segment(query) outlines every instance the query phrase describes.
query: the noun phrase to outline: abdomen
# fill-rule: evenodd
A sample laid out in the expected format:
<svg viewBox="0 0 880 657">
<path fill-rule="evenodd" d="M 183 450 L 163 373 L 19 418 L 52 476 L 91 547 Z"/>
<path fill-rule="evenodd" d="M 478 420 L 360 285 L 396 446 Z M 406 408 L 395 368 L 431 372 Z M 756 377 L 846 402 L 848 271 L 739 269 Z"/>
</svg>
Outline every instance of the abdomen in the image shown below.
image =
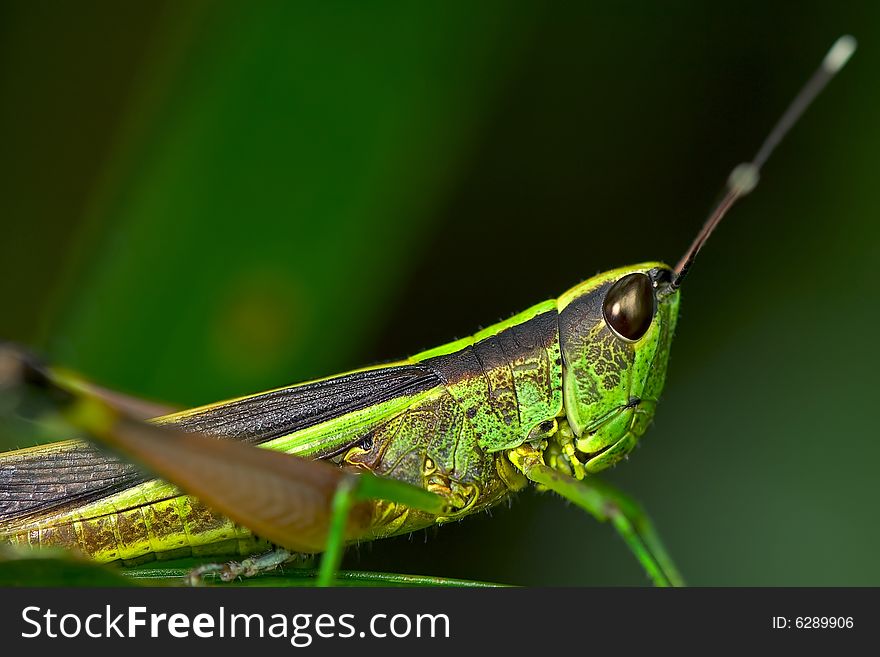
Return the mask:
<svg viewBox="0 0 880 657">
<path fill-rule="evenodd" d="M 191 556 L 230 555 L 246 555 L 268 548 L 268 543 L 253 536 L 251 532 L 209 509 L 195 498 L 177 493 L 175 489 L 164 482 L 152 481 L 78 509 L 24 523 L 4 536 L 9 543 L 38 548 L 55 547 L 76 551 L 100 562 L 122 561 L 129 565 L 157 559 L 170 559 Z"/>
</svg>

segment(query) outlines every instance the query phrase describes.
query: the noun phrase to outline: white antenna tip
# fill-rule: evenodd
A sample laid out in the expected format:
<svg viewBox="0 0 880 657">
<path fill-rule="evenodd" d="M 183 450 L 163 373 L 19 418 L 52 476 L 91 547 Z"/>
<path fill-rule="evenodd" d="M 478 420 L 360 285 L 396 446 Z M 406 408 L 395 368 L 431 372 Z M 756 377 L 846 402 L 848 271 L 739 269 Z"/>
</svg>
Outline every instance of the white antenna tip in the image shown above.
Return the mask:
<svg viewBox="0 0 880 657">
<path fill-rule="evenodd" d="M 731 191 L 735 191 L 738 196 L 743 196 L 751 192 L 757 186 L 760 177 L 758 167 L 752 163 L 742 163 L 735 167 L 728 178 L 728 186 Z"/>
<path fill-rule="evenodd" d="M 852 35 L 843 35 L 833 45 L 824 59 L 822 66 L 828 72 L 833 74 L 840 70 L 848 61 L 856 49 L 857 45 L 857 41 Z"/>
</svg>

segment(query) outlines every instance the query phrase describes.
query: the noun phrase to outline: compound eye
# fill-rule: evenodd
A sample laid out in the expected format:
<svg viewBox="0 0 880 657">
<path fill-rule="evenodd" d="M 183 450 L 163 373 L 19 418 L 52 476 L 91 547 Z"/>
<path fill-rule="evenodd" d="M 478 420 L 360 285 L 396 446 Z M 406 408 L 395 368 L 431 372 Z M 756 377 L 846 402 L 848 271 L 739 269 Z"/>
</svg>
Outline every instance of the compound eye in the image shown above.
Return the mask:
<svg viewBox="0 0 880 657">
<path fill-rule="evenodd" d="M 603 305 L 603 312 L 605 320 L 615 333 L 622 338 L 629 341 L 636 341 L 644 335 L 650 326 L 656 310 L 656 303 L 652 284 L 648 276 L 642 273 L 632 273 L 618 280 L 607 292 Z"/>
</svg>

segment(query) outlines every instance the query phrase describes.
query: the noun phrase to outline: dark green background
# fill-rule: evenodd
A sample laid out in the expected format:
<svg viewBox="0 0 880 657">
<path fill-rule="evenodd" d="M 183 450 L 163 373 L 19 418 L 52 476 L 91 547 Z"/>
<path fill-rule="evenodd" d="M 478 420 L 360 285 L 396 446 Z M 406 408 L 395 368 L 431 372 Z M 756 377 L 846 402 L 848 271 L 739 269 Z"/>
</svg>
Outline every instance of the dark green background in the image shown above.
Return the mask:
<svg viewBox="0 0 880 657">
<path fill-rule="evenodd" d="M 582 3 L 500 2 L 473 3 L 7 2 L 0 5 L 0 300 L 0 336 L 21 341 L 109 386 L 183 405 L 203 403 L 414 353 L 467 334 L 562 291 L 599 270 L 649 259 L 676 260 L 702 222 L 731 166 L 752 156 L 766 132 L 835 38 L 848 31 L 860 38 L 860 51 L 766 167 L 762 184 L 712 239 L 688 282 L 664 400 L 641 450 L 608 477 L 646 503 L 690 583 L 701 585 L 878 585 L 880 439 L 874 412 L 877 403 L 880 120 L 880 12 L 875 4 L 731 3 Z M 528 492 L 507 508 L 448 527 L 363 547 L 346 559 L 349 566 L 530 584 L 643 584 L 645 579 L 617 536 L 557 499 Z"/>
</svg>

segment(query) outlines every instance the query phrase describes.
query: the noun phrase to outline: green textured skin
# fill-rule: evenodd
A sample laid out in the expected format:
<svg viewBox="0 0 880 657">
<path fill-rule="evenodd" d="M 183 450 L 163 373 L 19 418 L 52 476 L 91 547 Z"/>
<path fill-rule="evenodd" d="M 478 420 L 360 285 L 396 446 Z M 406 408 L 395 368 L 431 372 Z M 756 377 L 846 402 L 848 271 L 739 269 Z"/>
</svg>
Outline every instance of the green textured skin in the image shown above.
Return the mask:
<svg viewBox="0 0 880 657">
<path fill-rule="evenodd" d="M 601 305 L 606 290 L 619 278 L 636 271 L 645 272 L 654 267 L 662 267 L 658 262 L 607 272 L 593 278 L 562 296 L 559 301 L 560 329 L 565 361 L 564 392 L 567 420 L 577 439 L 575 443 L 579 453 L 587 455 L 608 450 L 586 462 L 587 472 L 598 472 L 616 463 L 631 451 L 650 423 L 665 381 L 670 348 L 679 309 L 679 292 L 672 293 L 660 302 L 654 319 L 645 335 L 635 342 L 627 342 L 616 336 L 603 319 Z M 633 397 L 642 400 L 638 406 L 627 407 Z"/>
<path fill-rule="evenodd" d="M 445 516 L 434 516 L 382 501 L 373 503 L 373 524 L 367 539 L 388 536 L 447 521 L 489 507 L 528 483 L 512 466 L 508 454 L 526 442 L 547 451 L 549 465 L 576 476 L 599 471 L 623 459 L 648 427 L 662 389 L 679 303 L 678 291 L 661 298 L 650 329 L 636 343 L 623 340 L 606 325 L 601 309 L 605 291 L 626 274 L 669 268 L 659 263 L 647 263 L 599 274 L 553 300 L 546 301 L 472 336 L 417 355 L 403 363 L 421 362 L 438 372 L 443 383 L 431 389 L 356 411 L 265 443 L 261 446 L 307 457 L 337 445 L 358 443 L 330 459 L 343 466 L 362 468 L 419 486 L 445 497 L 450 510 Z M 148 559 L 220 553 L 248 554 L 265 548 L 266 544 L 167 483 L 152 481 L 63 513 L 0 530 L 7 541 L 34 546 L 72 547 L 98 560 L 136 562 Z M 222 407 L 223 402 L 158 419 L 160 423 Z"/>
</svg>

